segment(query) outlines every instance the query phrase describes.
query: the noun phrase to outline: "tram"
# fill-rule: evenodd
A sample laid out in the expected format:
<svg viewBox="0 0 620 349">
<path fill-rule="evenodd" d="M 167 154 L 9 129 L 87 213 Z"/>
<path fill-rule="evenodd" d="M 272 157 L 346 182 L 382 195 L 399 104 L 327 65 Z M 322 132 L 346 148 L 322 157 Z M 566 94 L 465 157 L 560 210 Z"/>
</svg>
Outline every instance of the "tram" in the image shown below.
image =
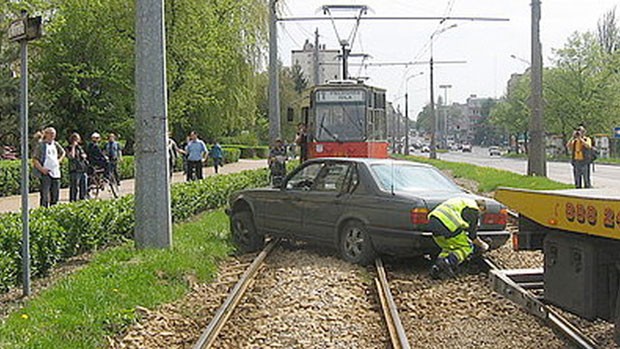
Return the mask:
<svg viewBox="0 0 620 349">
<path fill-rule="evenodd" d="M 341 157 L 388 158 L 388 150 L 386 110 L 386 100 L 385 89 L 369 86 L 357 81 L 345 80 L 330 82 L 326 84 L 314 86 L 310 90 L 309 106 L 305 108 L 303 122 L 307 125 L 308 137 L 307 153 L 308 158 Z"/>
</svg>

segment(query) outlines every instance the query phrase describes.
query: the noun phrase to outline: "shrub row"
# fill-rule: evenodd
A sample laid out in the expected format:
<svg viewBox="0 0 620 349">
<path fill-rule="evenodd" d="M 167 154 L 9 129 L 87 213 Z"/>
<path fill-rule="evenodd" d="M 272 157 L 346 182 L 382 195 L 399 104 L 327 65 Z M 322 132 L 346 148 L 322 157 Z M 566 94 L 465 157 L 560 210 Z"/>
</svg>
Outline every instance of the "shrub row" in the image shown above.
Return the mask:
<svg viewBox="0 0 620 349">
<path fill-rule="evenodd" d="M 20 194 L 21 161 L 0 161 L 0 197 L 14 195 Z M 134 156 L 124 156 L 122 161 L 119 164 L 119 173 L 122 179 L 129 179 L 134 177 L 135 169 Z M 223 148 L 224 156 L 224 163 L 238 162 L 241 152 L 238 148 Z M 29 190 L 32 192 L 38 191 L 40 183 L 39 179 L 31 167 L 30 174 Z M 68 165 L 68 161 L 64 160 L 61 165 L 63 175 L 61 179 L 61 187 L 69 187 Z M 180 171 L 183 167 L 181 158 L 180 157 L 175 165 L 175 169 Z M 212 166 L 212 159 L 209 159 L 207 166 Z"/>
<path fill-rule="evenodd" d="M 235 148 L 240 149 L 240 156 L 242 159 L 257 158 L 261 158 L 266 159 L 269 155 L 269 146 L 250 146 L 235 144 L 232 145 L 225 145 L 222 147 Z"/>
<path fill-rule="evenodd" d="M 33 209 L 30 222 L 31 232 L 31 246 L 32 276 L 44 276 L 54 265 L 70 257 L 132 237 L 135 224 L 133 194 L 114 200 L 88 200 L 54 206 L 47 209 L 43 208 Z M 267 184 L 267 169 L 262 169 L 221 176 L 213 176 L 200 181 L 175 184 L 172 188 L 171 196 L 173 221 L 183 220 L 199 212 L 223 206 L 232 192 L 243 188 L 263 186 Z M 21 220 L 18 213 L 0 214 L 0 291 L 18 283 L 21 267 Z"/>
</svg>

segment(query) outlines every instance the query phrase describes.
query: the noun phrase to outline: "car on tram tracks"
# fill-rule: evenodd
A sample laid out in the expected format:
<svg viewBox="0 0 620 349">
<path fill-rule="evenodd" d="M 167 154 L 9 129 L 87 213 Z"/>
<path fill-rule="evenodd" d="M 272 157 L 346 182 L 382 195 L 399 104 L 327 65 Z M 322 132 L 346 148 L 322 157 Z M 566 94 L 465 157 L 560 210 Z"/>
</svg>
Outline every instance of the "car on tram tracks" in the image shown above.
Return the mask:
<svg viewBox="0 0 620 349">
<path fill-rule="evenodd" d="M 353 263 L 366 264 L 372 262 L 377 254 L 404 257 L 438 253 L 437 248 L 427 227 L 429 212 L 443 201 L 455 197 L 466 197 L 485 200 L 487 209 L 480 221 L 479 236 L 491 241 L 491 248 L 499 248 L 510 236 L 506 230 L 507 212 L 504 206 L 494 200 L 473 194 L 460 187 L 433 166 L 412 162 L 387 159 L 353 158 L 318 158 L 305 162 L 287 176 L 280 187 L 249 189 L 231 194 L 227 211 L 229 215 L 233 240 L 240 252 L 248 252 L 260 249 L 264 244 L 265 236 L 283 237 L 319 243 L 337 248 L 342 258 Z"/>
</svg>

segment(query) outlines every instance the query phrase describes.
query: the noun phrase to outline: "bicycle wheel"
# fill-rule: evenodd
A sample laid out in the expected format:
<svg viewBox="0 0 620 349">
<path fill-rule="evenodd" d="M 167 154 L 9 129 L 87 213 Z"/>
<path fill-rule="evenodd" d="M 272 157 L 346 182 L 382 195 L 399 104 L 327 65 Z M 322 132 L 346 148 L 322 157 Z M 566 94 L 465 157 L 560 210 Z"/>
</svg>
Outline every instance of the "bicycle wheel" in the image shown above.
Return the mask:
<svg viewBox="0 0 620 349">
<path fill-rule="evenodd" d="M 114 175 L 112 173 L 109 180 L 106 180 L 106 181 L 114 198 L 118 198 L 119 190 L 118 184 L 116 180 Z"/>
<path fill-rule="evenodd" d="M 100 188 L 100 187 L 99 183 L 93 179 L 92 177 L 91 182 L 88 187 L 88 194 L 89 198 L 93 199 L 97 199 L 99 194 Z"/>
</svg>

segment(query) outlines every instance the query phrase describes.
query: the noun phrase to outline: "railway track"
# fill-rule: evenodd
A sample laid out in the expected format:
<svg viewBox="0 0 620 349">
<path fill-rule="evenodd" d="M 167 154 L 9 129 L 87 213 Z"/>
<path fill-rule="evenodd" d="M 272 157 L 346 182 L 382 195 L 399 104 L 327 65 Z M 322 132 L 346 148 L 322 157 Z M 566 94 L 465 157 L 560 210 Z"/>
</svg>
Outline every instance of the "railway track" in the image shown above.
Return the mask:
<svg viewBox="0 0 620 349">
<path fill-rule="evenodd" d="M 210 348 L 216 343 L 219 333 L 225 326 L 237 307 L 240 303 L 252 283 L 259 273 L 259 269 L 271 252 L 276 248 L 279 243 L 279 238 L 269 242 L 248 267 L 230 292 L 225 300 L 199 338 L 193 346 L 194 349 L 203 349 Z M 378 258 L 375 262 L 375 266 L 377 275 L 374 279 L 375 284 L 387 330 L 389 334 L 391 347 L 395 349 L 410 349 L 411 347 L 409 343 L 395 304 L 382 260 Z"/>
<path fill-rule="evenodd" d="M 515 303 L 519 305 L 531 314 L 541 319 L 553 329 L 565 336 L 568 340 L 579 348 L 586 349 L 596 349 L 601 347 L 595 341 L 590 338 L 579 328 L 561 314 L 550 307 L 544 301 L 543 288 L 544 286 L 542 269 L 505 269 L 489 257 L 484 257 L 483 262 L 489 270 L 489 274 L 494 290 Z"/>
</svg>

